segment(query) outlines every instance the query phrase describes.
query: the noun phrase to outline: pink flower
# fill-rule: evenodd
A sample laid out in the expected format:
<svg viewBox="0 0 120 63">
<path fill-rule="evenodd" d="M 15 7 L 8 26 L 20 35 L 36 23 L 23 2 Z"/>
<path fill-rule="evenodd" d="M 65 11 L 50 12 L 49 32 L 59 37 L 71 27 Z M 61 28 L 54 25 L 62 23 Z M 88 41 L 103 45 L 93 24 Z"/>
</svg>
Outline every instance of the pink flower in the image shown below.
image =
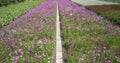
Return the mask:
<svg viewBox="0 0 120 63">
<path fill-rule="evenodd" d="M 27 58 L 28 63 L 29 62 L 33 60 L 33 57 L 28 57 L 30 58 Z"/>
<path fill-rule="evenodd" d="M 117 35 L 119 35 L 119 32 L 114 33 Z"/>
<path fill-rule="evenodd" d="M 43 58 L 47 56 L 46 55 L 45 53 L 42 53 L 42 56 Z"/>
<path fill-rule="evenodd" d="M 20 54 L 24 55 L 24 53 L 25 53 L 23 49 L 22 51 L 21 49 Z"/>
<path fill-rule="evenodd" d="M 83 58 L 79 58 L 78 60 L 79 62 L 85 60 Z"/>
<path fill-rule="evenodd" d="M 34 43 L 34 46 L 39 46 L 39 43 Z"/>
<path fill-rule="evenodd" d="M 19 58 L 19 56 L 15 56 L 15 60 L 18 60 Z"/>
<path fill-rule="evenodd" d="M 110 59 L 109 61 L 108 59 L 107 63 L 111 63 Z"/>
<path fill-rule="evenodd" d="M 28 50 L 31 54 L 32 50 L 31 49 Z"/>
<path fill-rule="evenodd" d="M 18 52 L 16 49 L 14 52 L 17 56 Z"/>
<path fill-rule="evenodd" d="M 21 58 L 19 56 L 15 56 L 14 58 L 15 62 L 13 63 L 17 63 L 19 58 Z"/>
<path fill-rule="evenodd" d="M 40 55 L 37 56 L 38 60 L 39 59 L 43 57 Z"/>
</svg>

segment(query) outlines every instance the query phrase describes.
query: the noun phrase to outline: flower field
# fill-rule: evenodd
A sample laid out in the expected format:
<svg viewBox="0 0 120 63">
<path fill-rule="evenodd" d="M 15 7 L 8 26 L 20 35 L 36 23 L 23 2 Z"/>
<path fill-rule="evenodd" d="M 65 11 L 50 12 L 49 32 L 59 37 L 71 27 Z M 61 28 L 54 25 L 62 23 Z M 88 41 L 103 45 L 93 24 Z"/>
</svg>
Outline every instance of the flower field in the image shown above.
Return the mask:
<svg viewBox="0 0 120 63">
<path fill-rule="evenodd" d="M 47 1 L 40 5 L 39 5 L 30 11 L 16 19 L 13 23 L 8 24 L 8 25 L 1 28 L 0 33 L 0 63 L 42 63 L 54 63 L 55 51 L 55 40 L 57 40 L 53 38 L 55 38 L 55 29 L 56 7 L 56 1 L 54 0 L 47 0 Z M 49 4 L 50 3 L 52 4 Z"/>
<path fill-rule="evenodd" d="M 111 22 L 108 20 L 103 19 L 103 17 L 99 16 L 95 13 L 86 9 L 85 7 L 75 4 L 72 2 L 68 0 L 60 0 L 59 2 L 61 18 L 61 32 L 63 44 L 63 54 L 65 58 L 65 60 L 64 58 L 65 63 L 119 63 L 120 61 L 120 44 L 119 46 L 120 40 L 120 28 L 117 26 L 113 26 Z"/>
<path fill-rule="evenodd" d="M 63 54 L 64 58 L 62 58 L 64 62 L 65 63 L 120 63 L 120 27 L 116 25 L 113 24 L 110 20 L 98 15 L 94 12 L 89 10 L 83 6 L 77 4 L 69 0 L 58 0 L 58 2 L 59 8 L 58 8 L 60 15 L 58 20 L 60 19 L 60 23 L 62 46 Z M 10 18 L 10 21 L 6 19 L 7 17 L 4 19 L 0 21 L 0 24 L 5 23 L 0 29 L 0 63 L 55 63 L 56 59 L 55 60 L 56 52 L 56 25 L 56 15 L 59 15 L 59 14 L 56 13 L 57 9 L 57 0 L 46 0 L 45 2 L 41 4 L 29 11 L 21 11 L 19 15 L 18 16 L 16 12 L 15 14 L 15 18 Z M 0 14 L 1 16 L 5 14 L 7 11 L 5 11 L 6 12 L 2 14 Z M 10 14 L 11 17 L 14 16 L 14 12 L 12 15 Z M 12 7 L 10 12 L 11 13 L 12 11 Z M 2 10 L 0 8 L 0 11 L 4 11 Z M 5 15 L 9 15 L 9 11 L 8 14 Z M 5 20 L 7 21 L 2 21 Z M 8 21 L 10 22 L 5 22 Z"/>
<path fill-rule="evenodd" d="M 42 1 L 36 1 L 28 2 L 24 2 L 12 5 L 10 5 L 6 7 L 0 7 L 0 13 L 1 11 L 0 16 L 0 29 L 3 25 L 4 26 L 12 22 L 18 17 L 32 9 L 34 7 L 38 5 L 44 1 L 45 0 L 40 0 Z"/>
</svg>

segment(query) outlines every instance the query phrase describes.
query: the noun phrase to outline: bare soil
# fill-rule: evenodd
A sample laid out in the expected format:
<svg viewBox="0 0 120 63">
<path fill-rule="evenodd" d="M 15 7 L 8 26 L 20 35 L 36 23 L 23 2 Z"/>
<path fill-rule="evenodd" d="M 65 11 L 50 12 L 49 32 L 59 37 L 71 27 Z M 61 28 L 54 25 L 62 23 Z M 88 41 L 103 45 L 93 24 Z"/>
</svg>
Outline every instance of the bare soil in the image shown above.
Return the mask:
<svg viewBox="0 0 120 63">
<path fill-rule="evenodd" d="M 98 15 L 102 15 L 99 13 L 105 12 L 103 13 L 109 12 L 113 12 L 113 13 L 117 11 L 118 11 L 118 15 L 120 11 L 120 5 L 95 5 L 93 6 L 86 6 L 86 8 L 97 13 Z M 111 24 L 112 22 L 114 26 L 115 25 L 116 25 L 120 27 L 120 23 L 117 23 L 112 20 Z M 108 18 L 104 16 L 105 19 L 109 19 L 110 18 Z M 110 20 L 111 20 L 112 19 L 110 19 Z M 115 19 L 114 18 L 114 20 L 115 20 Z"/>
<path fill-rule="evenodd" d="M 86 6 L 86 8 L 90 9 L 88 10 L 98 11 L 102 11 L 106 12 L 111 11 L 120 11 L 120 5 L 96 5 L 94 6 Z"/>
</svg>

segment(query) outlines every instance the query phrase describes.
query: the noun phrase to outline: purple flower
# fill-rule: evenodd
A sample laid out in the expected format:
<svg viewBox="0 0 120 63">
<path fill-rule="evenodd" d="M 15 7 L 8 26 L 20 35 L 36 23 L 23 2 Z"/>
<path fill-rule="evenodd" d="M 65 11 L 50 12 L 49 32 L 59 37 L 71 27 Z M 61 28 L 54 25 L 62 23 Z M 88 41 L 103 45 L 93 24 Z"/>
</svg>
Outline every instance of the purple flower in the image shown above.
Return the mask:
<svg viewBox="0 0 120 63">
<path fill-rule="evenodd" d="M 42 55 L 43 58 L 47 57 L 46 56 L 45 52 L 43 52 Z"/>
<path fill-rule="evenodd" d="M 108 59 L 107 63 L 111 63 L 110 59 L 109 61 Z"/>
<path fill-rule="evenodd" d="M 34 43 L 35 48 L 37 46 L 39 46 L 39 43 Z"/>
<path fill-rule="evenodd" d="M 18 52 L 16 49 L 14 52 L 17 56 Z"/>
<path fill-rule="evenodd" d="M 83 58 L 79 58 L 78 61 L 79 62 L 85 60 Z"/>
<path fill-rule="evenodd" d="M 14 63 L 17 63 L 19 58 L 21 58 L 19 56 L 15 56 L 14 59 L 15 60 Z"/>
<path fill-rule="evenodd" d="M 20 54 L 24 55 L 25 53 L 23 49 L 21 49 L 19 50 Z"/>
<path fill-rule="evenodd" d="M 111 24 L 111 21 L 108 19 L 106 19 L 106 23 L 109 24 Z"/>
<path fill-rule="evenodd" d="M 116 35 L 119 35 L 120 33 L 119 32 L 115 32 Z"/>
<path fill-rule="evenodd" d="M 43 57 L 40 55 L 37 56 L 38 60 L 39 59 Z"/>
<path fill-rule="evenodd" d="M 32 50 L 31 49 L 28 50 L 31 54 Z"/>
<path fill-rule="evenodd" d="M 5 33 L 4 32 L 0 32 L 0 37 L 2 37 Z"/>
</svg>

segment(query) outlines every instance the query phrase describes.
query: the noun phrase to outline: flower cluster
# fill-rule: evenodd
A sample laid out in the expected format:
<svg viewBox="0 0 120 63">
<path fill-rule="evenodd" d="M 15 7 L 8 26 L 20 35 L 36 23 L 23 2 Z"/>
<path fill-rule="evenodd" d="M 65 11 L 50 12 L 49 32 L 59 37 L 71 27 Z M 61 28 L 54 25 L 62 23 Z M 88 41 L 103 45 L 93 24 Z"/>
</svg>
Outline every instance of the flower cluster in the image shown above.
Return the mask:
<svg viewBox="0 0 120 63">
<path fill-rule="evenodd" d="M 0 52 L 3 54 L 0 54 L 0 63 L 6 62 L 11 63 L 24 63 L 33 62 L 38 63 L 39 61 L 43 63 L 47 63 L 48 61 L 52 61 L 54 60 L 49 60 L 50 57 L 54 57 L 53 53 L 51 51 L 55 49 L 55 38 L 55 24 L 56 4 L 56 0 L 45 0 L 47 1 L 39 5 L 30 11 L 16 19 L 15 21 L 2 28 L 1 27 L 0 34 Z M 3 60 L 1 62 L 1 59 L 5 59 Z M 15 57 L 14 58 L 14 59 L 11 58 Z M 40 57 L 42 58 L 37 58 Z M 9 59 L 6 59 L 7 58 Z"/>
<path fill-rule="evenodd" d="M 102 18 L 104 17 L 98 15 L 94 12 L 87 9 L 83 6 L 77 4 L 69 0 L 59 0 L 59 4 L 60 14 L 62 18 L 61 19 L 61 27 L 62 31 L 61 33 L 63 41 L 63 45 L 64 51 L 63 53 L 66 61 L 66 63 L 114 63 L 119 62 L 119 57 L 120 49 L 119 51 L 120 47 L 118 44 L 120 43 L 120 28 L 112 23 L 111 22 L 110 20 L 106 19 Z M 72 42 L 74 43 L 71 43 Z M 115 58 L 116 57 L 118 58 Z"/>
</svg>

